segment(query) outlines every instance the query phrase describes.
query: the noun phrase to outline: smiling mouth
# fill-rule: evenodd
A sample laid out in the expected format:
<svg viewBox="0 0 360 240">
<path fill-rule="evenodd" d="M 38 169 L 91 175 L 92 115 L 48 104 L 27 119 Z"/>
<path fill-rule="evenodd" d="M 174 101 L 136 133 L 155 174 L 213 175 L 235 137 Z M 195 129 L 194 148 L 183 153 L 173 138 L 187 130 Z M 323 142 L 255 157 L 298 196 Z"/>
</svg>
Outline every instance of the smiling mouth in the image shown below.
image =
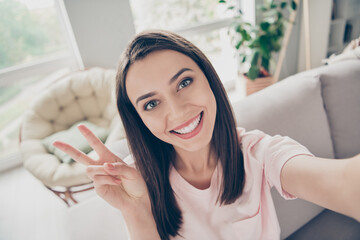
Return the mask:
<svg viewBox="0 0 360 240">
<path fill-rule="evenodd" d="M 185 135 L 193 132 L 199 126 L 203 116 L 203 110 L 195 119 L 186 126 L 184 126 L 184 127 L 172 130 L 169 132 L 181 135 Z"/>
</svg>

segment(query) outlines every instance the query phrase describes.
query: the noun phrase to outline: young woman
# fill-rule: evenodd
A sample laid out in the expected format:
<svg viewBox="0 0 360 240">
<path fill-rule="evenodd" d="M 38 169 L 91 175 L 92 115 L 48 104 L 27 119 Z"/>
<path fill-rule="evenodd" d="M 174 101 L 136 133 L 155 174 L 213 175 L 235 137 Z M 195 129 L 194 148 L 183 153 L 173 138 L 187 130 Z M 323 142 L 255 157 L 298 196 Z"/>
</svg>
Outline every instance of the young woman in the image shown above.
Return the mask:
<svg viewBox="0 0 360 240">
<path fill-rule="evenodd" d="M 99 156 L 99 160 L 93 160 L 80 151 L 65 143 L 57 141 L 54 145 L 68 154 L 77 161 L 87 165 L 88 176 L 93 180 L 97 194 L 123 213 L 132 239 L 278 239 L 281 235 L 270 191 L 273 186 L 287 199 L 298 197 L 351 216 L 360 219 L 360 182 L 358 174 L 360 167 L 359 156 L 339 161 L 314 157 L 306 148 L 290 138 L 278 136 L 272 137 L 258 130 L 247 132 L 241 127 L 236 128 L 233 113 L 225 91 L 217 74 L 205 55 L 191 43 L 178 35 L 164 31 L 151 31 L 137 35 L 122 55 L 117 76 L 117 105 L 126 133 L 132 155 L 124 161 L 114 154 L 84 126 L 80 124 L 79 129 Z M 133 160 L 136 164 L 128 164 Z"/>
</svg>

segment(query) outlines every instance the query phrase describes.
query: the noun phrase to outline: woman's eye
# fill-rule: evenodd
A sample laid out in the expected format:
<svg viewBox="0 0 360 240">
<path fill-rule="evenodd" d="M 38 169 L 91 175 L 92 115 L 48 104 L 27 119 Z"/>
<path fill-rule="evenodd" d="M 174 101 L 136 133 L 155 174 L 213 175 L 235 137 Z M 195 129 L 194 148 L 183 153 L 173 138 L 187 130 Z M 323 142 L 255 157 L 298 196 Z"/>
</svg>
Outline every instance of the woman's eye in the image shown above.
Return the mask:
<svg viewBox="0 0 360 240">
<path fill-rule="evenodd" d="M 185 79 L 182 81 L 180 83 L 178 87 L 179 90 L 185 87 L 186 87 L 192 83 L 192 79 L 188 78 L 186 79 Z"/>
<path fill-rule="evenodd" d="M 158 105 L 158 101 L 156 100 L 151 100 L 153 101 L 149 101 L 149 102 L 145 104 L 144 109 L 145 110 L 150 110 L 152 109 Z"/>
</svg>

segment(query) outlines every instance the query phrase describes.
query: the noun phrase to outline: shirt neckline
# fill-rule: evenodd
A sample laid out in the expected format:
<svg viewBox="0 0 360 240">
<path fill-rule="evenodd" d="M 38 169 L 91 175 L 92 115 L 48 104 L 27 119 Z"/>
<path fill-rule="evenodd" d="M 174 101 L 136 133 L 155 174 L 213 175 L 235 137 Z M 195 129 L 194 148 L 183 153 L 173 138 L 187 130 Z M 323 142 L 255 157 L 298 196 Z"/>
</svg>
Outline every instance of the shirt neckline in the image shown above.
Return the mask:
<svg viewBox="0 0 360 240">
<path fill-rule="evenodd" d="M 210 181 L 210 185 L 208 188 L 204 189 L 199 189 L 195 187 L 192 185 L 180 175 L 173 165 L 171 165 L 170 178 L 175 181 L 180 183 L 181 185 L 182 186 L 176 185 L 179 189 L 180 186 L 181 190 L 183 191 L 183 190 L 192 192 L 193 194 L 200 195 L 205 195 L 210 193 L 215 186 L 216 188 L 215 184 L 218 177 L 219 167 L 220 162 L 219 160 L 212 174 L 211 180 Z M 186 188 L 184 189 L 181 188 Z"/>
</svg>

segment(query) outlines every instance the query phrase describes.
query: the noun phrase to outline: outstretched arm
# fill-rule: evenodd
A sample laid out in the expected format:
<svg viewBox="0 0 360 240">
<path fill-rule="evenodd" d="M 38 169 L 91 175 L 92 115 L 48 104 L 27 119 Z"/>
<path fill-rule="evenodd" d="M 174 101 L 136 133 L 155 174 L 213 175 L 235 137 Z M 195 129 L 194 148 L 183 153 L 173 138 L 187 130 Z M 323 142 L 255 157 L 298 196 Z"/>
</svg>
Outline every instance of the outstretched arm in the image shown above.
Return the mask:
<svg viewBox="0 0 360 240">
<path fill-rule="evenodd" d="M 349 216 L 354 218 L 360 222 L 360 153 L 352 158 L 344 159 L 332 159 L 320 158 L 304 155 L 298 155 L 289 160 L 284 166 L 281 172 L 281 178 L 282 188 L 290 194 L 332 210 Z"/>
</svg>

